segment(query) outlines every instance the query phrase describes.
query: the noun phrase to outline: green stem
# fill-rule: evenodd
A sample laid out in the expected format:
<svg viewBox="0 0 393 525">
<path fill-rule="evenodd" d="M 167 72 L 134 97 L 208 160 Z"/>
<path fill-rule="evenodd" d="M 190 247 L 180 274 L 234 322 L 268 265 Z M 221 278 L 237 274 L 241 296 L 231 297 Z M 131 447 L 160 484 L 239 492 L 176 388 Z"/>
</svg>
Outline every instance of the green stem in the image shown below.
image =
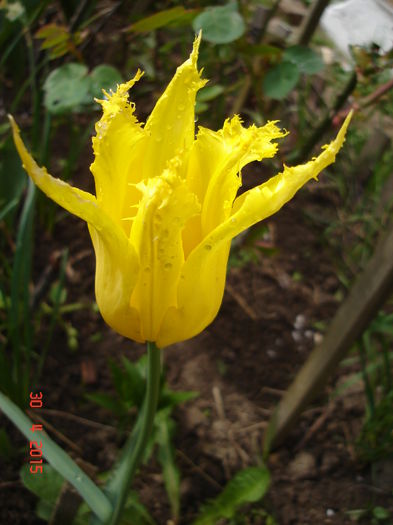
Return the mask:
<svg viewBox="0 0 393 525">
<path fill-rule="evenodd" d="M 365 388 L 365 392 L 368 404 L 369 416 L 373 416 L 375 409 L 375 403 L 373 391 L 370 380 L 367 370 L 367 351 L 365 339 L 366 336 L 362 336 L 359 341 L 358 345 L 361 367 L 362 376 Z"/>
<path fill-rule="evenodd" d="M 150 435 L 152 430 L 159 394 L 161 371 L 161 354 L 154 342 L 147 342 L 148 361 L 147 370 L 147 383 L 146 394 L 143 407 L 134 429 L 127 441 L 124 447 L 116 469 L 112 478 L 106 487 L 106 491 L 114 509 L 111 518 L 106 525 L 117 525 L 121 517 L 127 498 L 134 475 L 140 463 Z"/>
</svg>

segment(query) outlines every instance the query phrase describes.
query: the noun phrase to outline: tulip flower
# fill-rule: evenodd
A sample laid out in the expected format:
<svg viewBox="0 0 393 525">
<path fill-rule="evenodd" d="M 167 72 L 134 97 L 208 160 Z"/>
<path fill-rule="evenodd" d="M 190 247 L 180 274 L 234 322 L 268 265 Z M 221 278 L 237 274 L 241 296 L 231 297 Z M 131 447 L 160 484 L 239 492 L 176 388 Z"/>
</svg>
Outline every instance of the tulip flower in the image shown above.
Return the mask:
<svg viewBox="0 0 393 525">
<path fill-rule="evenodd" d="M 214 131 L 200 126 L 195 137 L 194 111 L 196 92 L 206 84 L 196 66 L 200 41 L 199 35 L 195 40 L 191 56 L 178 69 L 144 125 L 137 121 L 134 111 L 136 106 L 128 101 L 128 92 L 143 75 L 140 71 L 129 81 L 120 85 L 99 101 L 103 110 L 102 118 L 97 123 L 93 146 L 95 159 L 91 167 L 95 182 L 96 195 L 83 191 L 49 175 L 45 169 L 38 166 L 23 144 L 16 124 L 11 117 L 15 143 L 26 170 L 38 187 L 59 205 L 87 222 L 96 257 L 95 293 L 98 306 L 105 321 L 120 334 L 139 342 L 152 341 L 160 348 L 195 336 L 213 321 L 220 307 L 224 290 L 227 264 L 231 240 L 241 232 L 278 211 L 308 181 L 333 162 L 344 141 L 350 117 L 346 119 L 335 140 L 325 147 L 318 157 L 302 165 L 292 167 L 284 166 L 283 171 L 266 182 L 237 196 L 241 182 L 241 170 L 247 163 L 273 157 L 278 149 L 275 140 L 287 135 L 272 121 L 261 127 L 254 126 L 244 127 L 238 115 L 226 120 L 221 130 Z"/>
</svg>

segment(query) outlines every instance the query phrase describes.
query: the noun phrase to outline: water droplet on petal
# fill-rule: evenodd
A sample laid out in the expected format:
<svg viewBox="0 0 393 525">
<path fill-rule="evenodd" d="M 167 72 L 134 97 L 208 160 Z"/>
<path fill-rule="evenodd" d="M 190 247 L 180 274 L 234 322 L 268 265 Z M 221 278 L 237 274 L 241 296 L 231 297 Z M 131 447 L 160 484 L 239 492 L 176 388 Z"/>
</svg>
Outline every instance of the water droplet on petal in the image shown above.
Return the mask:
<svg viewBox="0 0 393 525">
<path fill-rule="evenodd" d="M 172 267 L 172 263 L 168 262 L 164 264 L 164 269 L 166 270 L 170 270 Z"/>
<path fill-rule="evenodd" d="M 205 246 L 205 250 L 210 251 L 212 248 L 212 246 L 208 244 L 206 245 Z"/>
<path fill-rule="evenodd" d="M 185 105 L 183 104 L 179 104 L 177 107 L 178 111 L 184 111 L 185 107 Z"/>
</svg>

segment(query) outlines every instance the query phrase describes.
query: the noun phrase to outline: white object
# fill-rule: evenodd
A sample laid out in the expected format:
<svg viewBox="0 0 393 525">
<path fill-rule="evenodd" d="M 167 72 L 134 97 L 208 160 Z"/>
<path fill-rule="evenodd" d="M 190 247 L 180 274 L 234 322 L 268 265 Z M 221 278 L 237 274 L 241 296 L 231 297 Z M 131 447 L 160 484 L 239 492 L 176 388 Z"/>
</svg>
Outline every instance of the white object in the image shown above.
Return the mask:
<svg viewBox="0 0 393 525">
<path fill-rule="evenodd" d="M 384 53 L 393 48 L 393 7 L 389 0 L 346 0 L 331 5 L 325 10 L 321 19 L 321 25 L 328 35 L 347 58 L 351 58 L 349 45 L 363 46 L 368 46 L 372 43 L 376 43 Z"/>
</svg>

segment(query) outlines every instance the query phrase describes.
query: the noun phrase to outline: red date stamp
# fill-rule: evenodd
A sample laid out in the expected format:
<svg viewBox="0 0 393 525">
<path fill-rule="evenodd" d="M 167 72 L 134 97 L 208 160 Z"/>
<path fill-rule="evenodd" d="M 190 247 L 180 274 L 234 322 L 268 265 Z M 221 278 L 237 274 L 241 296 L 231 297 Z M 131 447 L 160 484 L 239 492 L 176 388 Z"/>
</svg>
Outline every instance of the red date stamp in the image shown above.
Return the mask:
<svg viewBox="0 0 393 525">
<path fill-rule="evenodd" d="M 42 441 L 35 440 L 30 442 L 30 471 L 32 474 L 43 473 L 42 445 Z M 30 395 L 30 408 L 35 409 L 40 409 L 43 405 L 43 396 L 42 391 L 36 394 L 31 392 Z M 33 424 L 31 428 L 32 433 L 39 432 L 43 431 L 43 424 Z"/>
</svg>

